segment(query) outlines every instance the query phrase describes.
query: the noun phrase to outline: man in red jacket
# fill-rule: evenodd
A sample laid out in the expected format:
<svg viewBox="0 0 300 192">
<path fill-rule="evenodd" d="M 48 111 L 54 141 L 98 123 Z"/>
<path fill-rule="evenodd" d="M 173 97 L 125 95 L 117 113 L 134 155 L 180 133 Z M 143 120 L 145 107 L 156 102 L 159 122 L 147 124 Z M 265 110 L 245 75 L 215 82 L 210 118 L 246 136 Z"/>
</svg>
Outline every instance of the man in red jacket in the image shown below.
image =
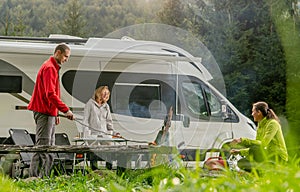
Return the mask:
<svg viewBox="0 0 300 192">
<path fill-rule="evenodd" d="M 39 71 L 37 75 L 36 82 L 32 96 L 29 104 L 28 109 L 33 111 L 34 118 L 36 125 L 36 145 L 55 145 L 55 125 L 59 124 L 58 110 L 59 111 L 63 112 L 70 120 L 74 120 L 73 114 L 70 110 L 68 106 L 60 100 L 59 74 L 59 70 L 61 65 L 68 61 L 71 52 L 69 47 L 65 44 L 60 44 L 56 46 L 54 51 L 54 55 L 44 62 Z M 35 153 L 32 158 L 30 166 L 30 176 L 37 177 L 48 177 L 53 163 L 53 155 L 49 153 Z"/>
</svg>

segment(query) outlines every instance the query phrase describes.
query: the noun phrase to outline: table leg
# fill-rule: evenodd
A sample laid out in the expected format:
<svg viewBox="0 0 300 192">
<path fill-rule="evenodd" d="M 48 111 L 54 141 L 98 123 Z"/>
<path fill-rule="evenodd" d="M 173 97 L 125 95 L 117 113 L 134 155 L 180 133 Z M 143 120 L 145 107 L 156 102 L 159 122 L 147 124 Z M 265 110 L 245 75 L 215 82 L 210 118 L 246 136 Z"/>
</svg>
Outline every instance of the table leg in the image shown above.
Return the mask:
<svg viewBox="0 0 300 192">
<path fill-rule="evenodd" d="M 76 158 L 76 153 L 74 153 L 73 158 L 73 164 L 72 169 L 74 175 L 75 170 Z"/>
</svg>

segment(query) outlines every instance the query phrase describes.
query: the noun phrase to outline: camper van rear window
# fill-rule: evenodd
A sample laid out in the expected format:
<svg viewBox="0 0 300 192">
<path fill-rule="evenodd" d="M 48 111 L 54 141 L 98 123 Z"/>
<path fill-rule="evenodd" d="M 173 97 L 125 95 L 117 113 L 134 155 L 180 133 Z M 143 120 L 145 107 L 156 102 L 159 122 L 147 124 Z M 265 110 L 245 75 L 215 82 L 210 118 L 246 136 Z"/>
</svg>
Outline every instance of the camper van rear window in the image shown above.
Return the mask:
<svg viewBox="0 0 300 192">
<path fill-rule="evenodd" d="M 0 75 L 0 92 L 5 93 L 21 93 L 22 91 L 22 76 L 14 76 Z"/>
</svg>

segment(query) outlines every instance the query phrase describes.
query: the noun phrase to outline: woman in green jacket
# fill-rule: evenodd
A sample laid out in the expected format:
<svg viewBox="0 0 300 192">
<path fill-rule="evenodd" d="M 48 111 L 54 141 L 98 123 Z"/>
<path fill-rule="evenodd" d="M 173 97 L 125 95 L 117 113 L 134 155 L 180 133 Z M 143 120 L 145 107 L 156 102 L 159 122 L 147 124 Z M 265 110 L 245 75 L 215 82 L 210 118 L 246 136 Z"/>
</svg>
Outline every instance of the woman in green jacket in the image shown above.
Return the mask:
<svg viewBox="0 0 300 192">
<path fill-rule="evenodd" d="M 260 162 L 268 160 L 279 162 L 288 162 L 288 155 L 284 138 L 282 132 L 278 117 L 277 116 L 272 109 L 269 108 L 267 102 L 258 102 L 253 104 L 252 110 L 252 114 L 254 121 L 258 123 L 256 139 L 254 140 L 246 138 L 239 138 L 235 139 L 231 142 L 232 146 L 237 144 L 246 147 L 242 149 L 232 149 L 230 154 L 239 154 L 245 157 L 245 159 L 241 160 L 238 164 L 239 167 L 246 170 L 251 170 L 251 166 L 250 161 Z"/>
</svg>

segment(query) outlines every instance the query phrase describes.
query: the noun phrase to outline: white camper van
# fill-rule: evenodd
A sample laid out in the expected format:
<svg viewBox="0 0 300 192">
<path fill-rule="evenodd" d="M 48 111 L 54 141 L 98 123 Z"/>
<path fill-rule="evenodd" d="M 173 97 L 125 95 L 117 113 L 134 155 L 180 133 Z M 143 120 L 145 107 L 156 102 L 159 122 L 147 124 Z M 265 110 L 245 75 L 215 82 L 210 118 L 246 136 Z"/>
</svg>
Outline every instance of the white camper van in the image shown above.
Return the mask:
<svg viewBox="0 0 300 192">
<path fill-rule="evenodd" d="M 36 131 L 31 111 L 23 110 L 31 96 L 37 73 L 41 65 L 53 52 L 58 42 L 67 42 L 71 48 L 71 56 L 68 63 L 64 64 L 60 71 L 60 76 L 62 99 L 73 111 L 78 120 L 82 119 L 84 105 L 92 95 L 95 88 L 101 85 L 108 85 L 111 91 L 111 97 L 109 101 L 113 117 L 114 128 L 125 138 L 136 141 L 152 142 L 161 128 L 169 108 L 173 107 L 173 112 L 168 144 L 182 149 L 186 155 L 190 157 L 194 156 L 196 149 L 205 150 L 213 148 L 220 148 L 234 138 L 243 137 L 255 138 L 255 124 L 242 114 L 221 94 L 208 82 L 212 77 L 201 63 L 201 58 L 195 58 L 186 51 L 172 45 L 159 42 L 118 39 L 92 38 L 86 39 L 70 39 L 58 36 L 53 36 L 49 38 L 0 38 L 0 100 L 1 104 L 0 119 L 0 136 L 7 136 L 9 128 L 24 128 L 31 132 Z M 61 124 L 57 127 L 56 132 L 66 132 L 70 138 L 75 137 L 82 128 L 82 124 L 62 118 Z"/>
</svg>

